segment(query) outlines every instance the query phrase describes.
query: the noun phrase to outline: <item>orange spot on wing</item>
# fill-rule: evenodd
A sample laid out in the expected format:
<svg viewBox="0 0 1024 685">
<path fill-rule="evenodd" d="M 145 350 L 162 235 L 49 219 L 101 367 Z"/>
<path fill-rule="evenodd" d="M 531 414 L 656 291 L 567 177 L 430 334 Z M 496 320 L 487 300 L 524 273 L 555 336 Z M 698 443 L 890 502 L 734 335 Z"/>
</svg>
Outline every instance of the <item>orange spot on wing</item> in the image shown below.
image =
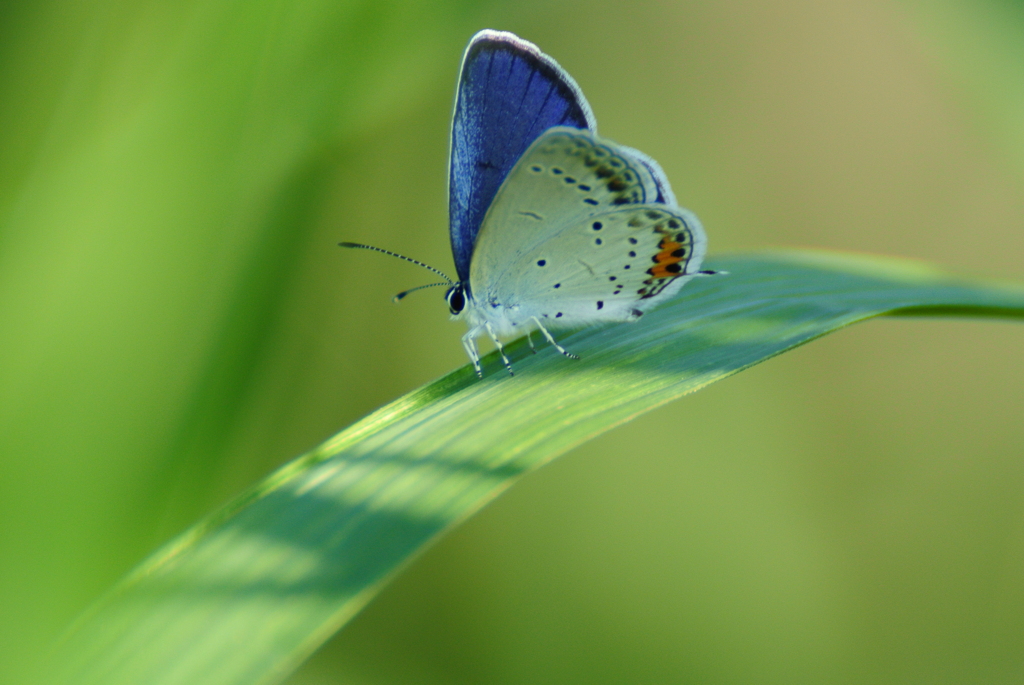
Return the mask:
<svg viewBox="0 0 1024 685">
<path fill-rule="evenodd" d="M 655 257 L 656 262 L 660 265 L 661 264 L 673 262 L 678 262 L 680 258 L 673 256 L 673 252 L 683 247 L 682 244 L 665 239 L 659 245 L 660 251 Z"/>
<path fill-rule="evenodd" d="M 683 245 L 668 238 L 664 238 L 659 244 L 660 251 L 654 256 L 655 266 L 648 270 L 648 273 L 655 278 L 667 278 L 674 277 L 679 275 L 679 271 L 673 271 L 668 269 L 669 266 L 679 262 L 683 259 L 672 254 L 683 247 Z"/>
</svg>

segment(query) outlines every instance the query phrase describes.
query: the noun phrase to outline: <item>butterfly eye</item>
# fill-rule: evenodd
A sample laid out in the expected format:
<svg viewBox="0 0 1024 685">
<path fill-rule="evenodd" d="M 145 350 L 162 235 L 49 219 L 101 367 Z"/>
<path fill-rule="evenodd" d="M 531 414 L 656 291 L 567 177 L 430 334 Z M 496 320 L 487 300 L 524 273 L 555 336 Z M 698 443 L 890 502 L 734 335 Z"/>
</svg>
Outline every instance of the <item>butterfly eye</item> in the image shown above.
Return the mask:
<svg viewBox="0 0 1024 685">
<path fill-rule="evenodd" d="M 457 284 L 448 290 L 446 297 L 450 310 L 453 315 L 457 315 L 461 313 L 465 307 L 465 297 L 462 284 Z"/>
</svg>

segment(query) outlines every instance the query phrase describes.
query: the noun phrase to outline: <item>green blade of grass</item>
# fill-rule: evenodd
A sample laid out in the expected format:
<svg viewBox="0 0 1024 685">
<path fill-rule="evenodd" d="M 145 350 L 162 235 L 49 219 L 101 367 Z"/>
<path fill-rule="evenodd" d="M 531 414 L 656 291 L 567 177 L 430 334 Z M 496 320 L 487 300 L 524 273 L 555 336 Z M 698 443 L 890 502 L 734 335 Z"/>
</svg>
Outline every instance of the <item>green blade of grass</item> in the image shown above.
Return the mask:
<svg viewBox="0 0 1024 685">
<path fill-rule="evenodd" d="M 730 272 L 727 276 L 696 279 L 677 298 L 636 322 L 579 331 L 562 341 L 583 360 L 568 361 L 548 346 L 532 356 L 522 341 L 510 347 L 517 375 L 510 379 L 492 354 L 486 360 L 486 378 L 478 380 L 468 365 L 384 407 L 283 469 L 152 556 L 79 621 L 52 659 L 61 669 L 60 683 L 232 684 L 277 682 L 362 608 L 388 579 L 438 535 L 481 508 L 521 476 L 580 443 L 657 406 L 843 326 L 878 315 L 908 314 L 1024 317 L 1024 286 L 955 278 L 922 264 L 888 258 L 807 252 L 737 255 L 710 260 L 709 267 Z"/>
</svg>

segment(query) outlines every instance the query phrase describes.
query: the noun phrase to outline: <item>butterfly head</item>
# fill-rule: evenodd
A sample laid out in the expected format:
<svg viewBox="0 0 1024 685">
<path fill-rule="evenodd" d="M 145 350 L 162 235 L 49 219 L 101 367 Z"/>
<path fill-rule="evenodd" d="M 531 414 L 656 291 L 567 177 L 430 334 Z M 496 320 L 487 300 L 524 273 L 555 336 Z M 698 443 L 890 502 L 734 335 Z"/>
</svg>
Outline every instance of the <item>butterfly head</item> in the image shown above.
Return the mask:
<svg viewBox="0 0 1024 685">
<path fill-rule="evenodd" d="M 447 302 L 452 315 L 457 316 L 461 314 L 465 308 L 466 304 L 466 290 L 465 286 L 461 281 L 451 286 L 445 296 Z"/>
</svg>

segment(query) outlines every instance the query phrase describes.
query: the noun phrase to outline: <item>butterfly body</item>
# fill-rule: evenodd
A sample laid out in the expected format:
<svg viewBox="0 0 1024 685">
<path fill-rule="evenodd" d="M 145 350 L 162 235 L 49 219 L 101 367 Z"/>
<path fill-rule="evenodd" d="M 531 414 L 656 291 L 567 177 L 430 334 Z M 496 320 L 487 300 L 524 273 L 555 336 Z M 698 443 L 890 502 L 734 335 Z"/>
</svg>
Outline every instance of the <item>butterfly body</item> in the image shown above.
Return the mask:
<svg viewBox="0 0 1024 685">
<path fill-rule="evenodd" d="M 482 375 L 476 340 L 483 336 L 492 339 L 511 375 L 512 369 L 500 341 L 539 331 L 560 353 L 577 358 L 558 344 L 550 331 L 606 323 L 634 321 L 696 276 L 713 273 L 699 270 L 707 242 L 697 216 L 678 206 L 665 175 L 653 158 L 596 135 L 596 120 L 580 88 L 566 71 L 532 44 L 510 33 L 486 30 L 473 36 L 463 56 L 452 123 L 449 186 L 450 240 L 459 281 L 452 281 L 432 267 L 450 286 L 445 296 L 454 319 L 466 321 L 469 330 L 461 339 L 478 375 Z M 342 243 L 347 246 L 383 250 L 359 244 Z M 426 266 L 404 256 L 387 253 Z"/>
<path fill-rule="evenodd" d="M 550 331 L 606 323 L 635 321 L 649 308 L 670 297 L 688 280 L 699 274 L 707 242 L 695 215 L 677 206 L 667 179 L 653 158 L 598 136 L 592 112 L 577 84 L 556 62 L 533 45 L 509 33 L 482 30 L 470 42 L 463 60 L 453 118 L 450 181 L 450 234 L 459 280 L 446 295 L 454 319 L 466 321 L 469 329 L 461 340 L 478 374 L 482 374 L 475 339 L 486 336 L 495 343 L 510 373 L 512 369 L 502 350 L 501 340 L 540 331 L 561 353 L 574 357 L 555 342 Z"/>
</svg>

